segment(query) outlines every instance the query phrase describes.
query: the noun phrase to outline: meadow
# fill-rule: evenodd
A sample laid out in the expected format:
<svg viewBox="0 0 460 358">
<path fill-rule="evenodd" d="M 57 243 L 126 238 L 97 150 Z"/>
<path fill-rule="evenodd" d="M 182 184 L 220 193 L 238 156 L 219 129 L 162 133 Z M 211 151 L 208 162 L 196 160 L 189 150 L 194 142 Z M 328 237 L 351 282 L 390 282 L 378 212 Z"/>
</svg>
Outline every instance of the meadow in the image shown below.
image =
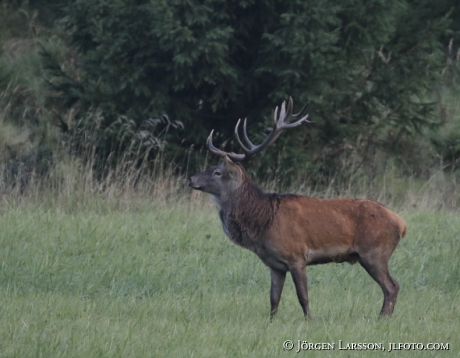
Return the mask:
<svg viewBox="0 0 460 358">
<path fill-rule="evenodd" d="M 305 321 L 289 274 L 284 289 L 278 314 L 271 323 L 269 317 L 270 274 L 268 268 L 253 254 L 232 244 L 224 235 L 214 203 L 205 195 L 185 189 L 183 175 L 189 175 L 204 162 L 214 161 L 191 147 L 185 158 L 167 164 L 156 144 L 163 143 L 164 137 L 152 130 L 153 145 L 145 150 L 125 151 L 114 149 L 118 166 L 98 173 L 95 158 L 98 147 L 95 130 L 103 117 L 99 111 L 85 113 L 79 107 L 61 108 L 62 100 L 52 94 L 45 78 L 51 80 L 43 62 L 46 52 L 61 60 L 70 77 L 81 78 L 80 57 L 67 42 L 69 32 L 53 21 L 41 23 L 37 3 L 49 11 L 51 1 L 10 1 L 0 6 L 0 235 L 0 357 L 279 357 L 312 356 L 317 357 L 388 356 L 460 357 L 460 192 L 457 188 L 460 151 L 460 107 L 458 83 L 458 59 L 454 60 L 451 41 L 444 71 L 452 64 L 457 70 L 445 73 L 443 82 L 436 84 L 426 96 L 439 103 L 440 126 L 418 130 L 396 146 L 397 130 L 359 136 L 343 152 L 330 175 L 321 179 L 314 160 L 299 168 L 299 178 L 279 167 L 263 180 L 263 189 L 293 192 L 320 197 L 366 197 L 380 201 L 405 218 L 409 231 L 390 259 L 390 271 L 401 287 L 393 316 L 379 319 L 383 296 L 380 288 L 358 264 L 332 264 L 307 267 L 312 321 Z M 129 126 L 124 125 L 130 140 L 146 133 Z M 78 128 L 81 120 L 89 122 L 88 128 Z M 320 147 L 316 157 L 325 157 L 326 152 Z M 374 139 L 377 147 L 368 149 Z M 139 149 L 146 143 L 138 140 Z M 49 98 L 56 106 L 50 108 Z"/>
<path fill-rule="evenodd" d="M 0 357 L 249 357 L 288 356 L 346 357 L 357 355 L 376 356 L 414 356 L 447 357 L 458 356 L 460 351 L 460 262 L 460 220 L 456 211 L 428 207 L 415 209 L 410 205 L 393 208 L 407 220 L 409 230 L 390 260 L 390 271 L 401 287 L 393 317 L 378 319 L 383 297 L 379 287 L 359 265 L 331 264 L 308 267 L 310 305 L 314 320 L 306 322 L 298 304 L 292 279 L 288 276 L 279 311 L 272 323 L 269 319 L 269 271 L 255 255 L 232 244 L 223 234 L 214 204 L 202 194 L 190 195 L 186 192 L 168 199 L 157 196 L 119 200 L 113 206 L 109 197 L 92 196 L 63 201 L 38 193 L 34 199 L 3 199 L 0 208 Z M 378 349 L 369 353 L 343 349 L 354 343 L 373 343 Z M 389 352 L 391 343 L 418 343 L 418 346 L 399 346 L 400 350 Z M 334 350 L 312 351 L 313 348 L 330 347 L 326 343 L 334 344 Z M 310 344 L 298 353 L 299 340 Z M 283 345 L 289 339 L 293 344 L 292 350 L 287 350 Z M 435 351 L 428 343 L 439 343 Z"/>
</svg>

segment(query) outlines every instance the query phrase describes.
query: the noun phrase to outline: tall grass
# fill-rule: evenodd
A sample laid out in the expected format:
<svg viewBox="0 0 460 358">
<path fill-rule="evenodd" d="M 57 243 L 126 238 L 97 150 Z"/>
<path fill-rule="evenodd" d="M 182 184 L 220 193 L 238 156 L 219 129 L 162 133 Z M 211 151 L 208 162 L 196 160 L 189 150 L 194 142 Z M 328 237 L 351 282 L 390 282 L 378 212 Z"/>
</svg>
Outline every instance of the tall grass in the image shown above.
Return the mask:
<svg viewBox="0 0 460 358">
<path fill-rule="evenodd" d="M 18 205 L 26 205 L 83 209 L 92 205 L 101 205 L 122 210 L 128 207 L 148 207 L 153 203 L 172 203 L 188 201 L 203 203 L 204 196 L 187 188 L 185 184 L 185 178 L 213 164 L 208 164 L 208 159 L 202 166 L 190 168 L 181 173 L 177 173 L 174 166 L 165 166 L 159 158 L 142 162 L 130 157 L 113 167 L 108 166 L 103 176 L 95 168 L 94 160 L 82 159 L 63 153 L 61 157 L 56 157 L 44 175 L 33 171 L 25 172 L 26 179 L 8 176 L 8 168 L 0 165 L 0 207 L 7 203 Z M 373 181 L 361 177 L 338 182 L 331 180 L 327 186 L 310 186 L 308 180 L 303 181 L 301 177 L 291 181 L 289 185 L 283 185 L 283 177 L 258 180 L 254 179 L 265 191 L 276 192 L 287 192 L 316 197 L 328 198 L 335 197 L 354 197 L 374 199 L 396 210 L 402 211 L 425 210 L 442 210 L 457 211 L 460 206 L 460 193 L 457 189 L 457 175 L 439 169 L 426 180 L 414 177 L 400 176 L 395 171 L 376 176 Z"/>
</svg>

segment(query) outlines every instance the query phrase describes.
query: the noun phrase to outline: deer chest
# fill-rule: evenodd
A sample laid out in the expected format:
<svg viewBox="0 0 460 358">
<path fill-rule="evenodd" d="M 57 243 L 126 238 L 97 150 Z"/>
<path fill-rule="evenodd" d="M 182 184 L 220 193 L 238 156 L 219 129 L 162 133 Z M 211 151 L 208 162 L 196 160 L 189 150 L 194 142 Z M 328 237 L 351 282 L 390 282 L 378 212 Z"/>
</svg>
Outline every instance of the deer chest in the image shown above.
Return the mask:
<svg viewBox="0 0 460 358">
<path fill-rule="evenodd" d="M 257 253 L 260 251 L 261 233 L 255 230 L 254 231 L 254 227 L 248 227 L 244 221 L 239 220 L 230 213 L 228 214 L 222 210 L 218 213 L 222 223 L 223 230 L 229 239 L 236 244 Z"/>
</svg>

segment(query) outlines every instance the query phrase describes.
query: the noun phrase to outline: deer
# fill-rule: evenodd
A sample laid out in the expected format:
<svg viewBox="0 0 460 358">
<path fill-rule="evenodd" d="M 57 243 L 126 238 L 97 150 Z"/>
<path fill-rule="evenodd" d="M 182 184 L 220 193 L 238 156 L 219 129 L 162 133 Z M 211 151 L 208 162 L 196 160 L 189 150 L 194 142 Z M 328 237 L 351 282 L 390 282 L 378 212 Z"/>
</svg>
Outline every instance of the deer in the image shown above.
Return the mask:
<svg viewBox="0 0 460 358">
<path fill-rule="evenodd" d="M 252 181 L 242 164 L 274 142 L 283 130 L 314 122 L 307 120 L 308 114 L 303 116 L 306 104 L 297 114 L 293 114 L 293 101 L 291 97 L 287 105 L 283 101 L 278 117 L 278 106 L 274 111 L 274 127 L 260 145 L 254 145 L 248 138 L 245 118 L 242 132 L 245 144 L 241 140 L 239 134 L 240 118 L 235 127 L 235 138 L 243 153 L 226 152 L 215 147 L 212 140 L 213 130 L 206 141 L 208 150 L 221 158 L 220 163 L 187 179 L 187 185 L 191 188 L 208 194 L 218 205 L 220 218 L 224 232 L 232 242 L 255 253 L 270 270 L 271 283 L 270 292 L 270 321 L 276 314 L 278 309 L 287 272 L 291 275 L 295 286 L 297 297 L 306 319 L 311 319 L 307 286 L 306 267 L 310 265 L 347 262 L 353 264 L 358 262 L 377 283 L 382 289 L 384 298 L 380 316 L 387 316 L 393 313 L 399 289 L 398 283 L 390 274 L 388 264 L 391 256 L 401 239 L 407 233 L 407 225 L 403 218 L 379 202 L 365 199 L 341 198 L 327 199 L 291 194 L 266 193 Z"/>
</svg>

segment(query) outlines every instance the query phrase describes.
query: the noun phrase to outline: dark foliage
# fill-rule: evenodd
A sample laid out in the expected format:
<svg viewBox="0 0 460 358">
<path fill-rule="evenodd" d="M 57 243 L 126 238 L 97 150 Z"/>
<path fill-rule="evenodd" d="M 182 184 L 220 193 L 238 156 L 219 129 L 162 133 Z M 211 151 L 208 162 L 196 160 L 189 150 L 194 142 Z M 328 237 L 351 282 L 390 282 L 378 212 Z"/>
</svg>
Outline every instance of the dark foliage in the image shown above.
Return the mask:
<svg viewBox="0 0 460 358">
<path fill-rule="evenodd" d="M 434 104 L 426 101 L 426 94 L 440 80 L 449 38 L 459 35 L 457 25 L 449 20 L 449 16 L 459 16 L 458 6 L 452 1 L 444 0 L 440 6 L 426 0 L 347 0 L 295 1 L 151 0 L 82 0 L 68 3 L 65 12 L 70 45 L 79 55 L 73 72 L 61 64 L 66 61 L 44 53 L 44 61 L 54 93 L 50 99 L 59 113 L 76 107 L 84 120 L 88 110 L 99 109 L 103 114 L 102 128 L 109 128 L 122 114 L 140 126 L 145 120 L 167 114 L 171 119 L 182 122 L 186 130 L 170 130 L 164 137 L 171 153 L 177 153 L 177 148 L 202 147 L 211 129 L 217 129 L 216 143 L 230 139 L 237 119 L 248 116 L 255 142 L 263 136 L 275 105 L 292 96 L 297 106 L 310 101 L 310 118 L 317 123 L 286 134 L 266 153 L 264 167 L 273 169 L 280 154 L 290 160 L 283 160 L 284 168 L 295 167 L 299 169 L 313 168 L 327 172 L 334 168 L 334 161 L 345 151 L 359 143 L 362 153 L 372 146 L 391 147 L 402 138 L 419 135 L 423 129 L 440 123 L 433 115 Z M 99 142 L 101 147 L 108 147 L 107 140 Z"/>
</svg>

